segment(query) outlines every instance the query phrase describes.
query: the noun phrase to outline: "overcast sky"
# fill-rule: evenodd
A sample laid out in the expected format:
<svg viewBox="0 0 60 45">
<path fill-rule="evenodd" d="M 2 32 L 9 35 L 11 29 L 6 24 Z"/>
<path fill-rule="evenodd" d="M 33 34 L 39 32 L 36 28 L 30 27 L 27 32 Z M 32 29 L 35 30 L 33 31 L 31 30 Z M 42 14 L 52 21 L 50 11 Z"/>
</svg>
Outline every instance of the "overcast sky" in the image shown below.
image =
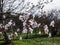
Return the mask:
<svg viewBox="0 0 60 45">
<path fill-rule="evenodd" d="M 16 0 L 14 3 L 14 4 L 12 4 L 13 0 L 9 0 L 9 1 L 8 0 L 5 0 L 5 4 L 4 4 L 5 6 L 4 6 L 4 9 L 5 11 L 9 9 L 9 5 L 11 5 L 12 4 L 12 8 L 14 8 L 17 7 L 17 9 L 15 9 L 16 12 L 21 9 L 20 8 L 23 4 L 21 2 L 22 2 L 23 0 Z M 60 9 L 60 0 L 53 0 L 53 2 L 49 3 L 47 5 L 46 4 L 44 8 L 45 11 L 52 10 L 52 9 Z M 24 0 L 24 5 L 27 4 L 28 2 L 33 3 L 33 5 L 35 5 L 36 6 L 38 4 L 39 1 L 41 2 L 43 2 L 43 0 Z M 20 4 L 21 3 L 21 5 L 19 7 L 18 4 Z M 47 0 L 44 0 L 45 3 Z M 30 4 L 30 7 L 32 4 Z M 50 1 L 50 0 L 49 0 Z M 8 1 L 8 2 L 7 1 Z M 18 6 L 18 7 L 17 6 Z"/>
<path fill-rule="evenodd" d="M 44 10 L 47 11 L 47 12 L 52 10 L 53 9 L 60 10 L 60 0 L 53 0 L 53 2 L 49 3 L 46 5 L 45 4 Z"/>
<path fill-rule="evenodd" d="M 15 0 L 15 2 L 13 3 L 14 0 L 4 0 L 4 6 L 3 10 L 4 12 L 8 11 L 9 7 L 11 10 L 13 9 L 15 10 L 11 11 L 12 12 L 18 13 L 23 12 L 29 12 L 33 5 L 35 6 L 39 4 L 37 3 L 40 2 L 45 4 L 43 5 L 45 5 L 43 9 L 45 11 L 48 13 L 50 11 L 54 9 L 59 10 L 60 10 L 60 0 L 53 0 L 51 3 L 50 1 L 52 0 L 44 0 L 45 1 L 41 0 Z M 36 13 L 33 14 L 40 14 L 39 10 L 40 12 L 40 8 L 38 9 L 37 7 L 33 7 L 35 8 L 31 11 Z M 47 4 L 43 3 L 46 2 L 47 2 L 47 1 L 50 3 Z M 13 6 L 10 8 L 11 4 Z M 14 9 L 15 7 L 16 9 Z M 16 7 L 17 7 L 18 8 L 16 8 Z M 60 17 L 60 16 L 59 15 L 59 17 Z"/>
</svg>

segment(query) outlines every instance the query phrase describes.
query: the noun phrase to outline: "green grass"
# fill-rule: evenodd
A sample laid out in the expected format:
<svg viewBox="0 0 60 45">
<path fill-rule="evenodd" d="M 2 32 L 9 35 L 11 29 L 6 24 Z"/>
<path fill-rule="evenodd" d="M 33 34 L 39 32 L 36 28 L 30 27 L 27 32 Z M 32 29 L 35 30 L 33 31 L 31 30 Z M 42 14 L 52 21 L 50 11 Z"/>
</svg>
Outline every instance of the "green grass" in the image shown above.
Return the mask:
<svg viewBox="0 0 60 45">
<path fill-rule="evenodd" d="M 11 41 L 15 44 L 13 45 L 60 45 L 60 37 L 54 37 L 50 38 L 46 37 L 39 37 L 41 38 L 37 38 L 27 39 L 19 40 L 15 40 Z M 4 42 L 2 39 L 0 42 L 0 44 Z"/>
<path fill-rule="evenodd" d="M 60 37 L 56 37 L 50 38 L 44 37 L 46 38 L 39 38 L 27 39 L 19 40 L 15 40 L 12 42 L 16 45 L 60 45 Z"/>
<path fill-rule="evenodd" d="M 49 38 L 46 35 L 43 35 L 43 34 L 42 35 L 39 35 L 39 34 L 36 35 L 35 34 L 28 34 L 28 39 L 25 39 L 26 36 L 26 34 L 21 34 L 21 35 L 19 34 L 19 36 L 22 36 L 23 38 L 22 40 L 18 40 L 16 39 L 16 40 L 12 40 L 13 43 L 14 43 L 14 45 L 60 45 L 60 36 L 53 37 Z M 0 40 L 0 45 L 5 42 L 3 40 Z M 0 35 L 0 39 L 1 39 L 1 37 L 3 37 L 2 35 Z M 2 39 L 3 39 L 3 38 Z"/>
</svg>

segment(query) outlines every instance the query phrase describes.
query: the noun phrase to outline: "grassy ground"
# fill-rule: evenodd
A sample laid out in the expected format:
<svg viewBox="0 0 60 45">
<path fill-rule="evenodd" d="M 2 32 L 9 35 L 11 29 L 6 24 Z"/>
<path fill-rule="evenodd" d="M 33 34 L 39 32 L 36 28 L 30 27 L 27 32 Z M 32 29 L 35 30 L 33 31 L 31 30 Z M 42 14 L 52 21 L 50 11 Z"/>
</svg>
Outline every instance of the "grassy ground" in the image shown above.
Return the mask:
<svg viewBox="0 0 60 45">
<path fill-rule="evenodd" d="M 15 40 L 11 41 L 15 44 L 13 45 L 60 45 L 60 37 L 54 37 L 50 38 L 46 37 L 38 37 L 34 38 L 27 39 L 19 40 Z M 2 40 L 1 39 L 0 44 L 1 45 L 1 43 L 5 42 Z"/>
<path fill-rule="evenodd" d="M 60 37 L 55 37 L 51 38 L 37 38 L 29 39 L 17 40 L 13 40 L 14 45 L 60 45 Z M 5 41 L 0 41 L 0 44 L 4 42 Z"/>
<path fill-rule="evenodd" d="M 13 40 L 11 41 L 15 44 L 13 45 L 60 45 L 60 36 L 57 36 L 49 38 L 45 35 L 41 34 L 42 35 L 36 34 L 38 35 L 32 34 L 28 34 L 28 39 L 25 39 L 27 35 L 26 34 L 22 34 L 20 35 L 20 34 L 18 35 L 24 37 L 23 38 L 22 40 L 15 39 L 17 40 Z M 4 40 L 1 40 L 3 36 L 1 34 L 0 36 L 0 45 L 2 45 L 4 42 Z M 4 45 L 5 45 L 5 44 L 4 43 Z"/>
<path fill-rule="evenodd" d="M 46 37 L 42 37 L 38 38 L 33 38 L 29 39 L 17 40 L 16 40 L 12 42 L 16 45 L 60 45 L 60 37 L 54 37 L 50 38 Z"/>
</svg>

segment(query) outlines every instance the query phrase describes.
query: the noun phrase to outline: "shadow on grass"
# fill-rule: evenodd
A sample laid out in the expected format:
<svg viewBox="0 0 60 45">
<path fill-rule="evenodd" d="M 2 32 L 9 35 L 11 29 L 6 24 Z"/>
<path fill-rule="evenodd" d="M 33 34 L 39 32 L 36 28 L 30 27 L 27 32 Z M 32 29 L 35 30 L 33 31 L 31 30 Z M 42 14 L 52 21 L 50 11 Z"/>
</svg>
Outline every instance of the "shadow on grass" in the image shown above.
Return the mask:
<svg viewBox="0 0 60 45">
<path fill-rule="evenodd" d="M 27 37 L 27 35 L 22 38 L 27 39 L 39 38 L 44 38 L 48 37 L 48 35 L 44 35 L 37 34 L 33 35 L 28 35 Z M 56 37 L 60 37 L 60 35 L 56 35 L 50 38 Z"/>
<path fill-rule="evenodd" d="M 28 35 L 28 37 L 26 36 L 25 35 L 24 39 L 28 39 L 37 38 L 44 38 L 49 36 L 45 35 L 41 35 L 38 34 L 34 35 Z"/>
<path fill-rule="evenodd" d="M 0 42 L 0 45 L 14 45 L 13 42 Z"/>
</svg>

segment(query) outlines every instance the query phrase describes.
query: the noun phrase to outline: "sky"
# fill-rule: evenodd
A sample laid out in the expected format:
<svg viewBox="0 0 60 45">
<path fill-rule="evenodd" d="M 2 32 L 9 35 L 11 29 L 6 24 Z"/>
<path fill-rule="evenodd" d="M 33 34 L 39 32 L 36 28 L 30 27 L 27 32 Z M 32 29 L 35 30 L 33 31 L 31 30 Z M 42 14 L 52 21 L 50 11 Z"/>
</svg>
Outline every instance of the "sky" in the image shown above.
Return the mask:
<svg viewBox="0 0 60 45">
<path fill-rule="evenodd" d="M 37 5 L 39 0 L 29 0 L 29 2 L 34 3 L 32 4 Z"/>
<path fill-rule="evenodd" d="M 54 1 L 50 3 L 46 5 L 45 4 L 44 10 L 47 12 L 52 10 L 53 9 L 60 10 L 60 0 L 52 0 Z"/>
<path fill-rule="evenodd" d="M 60 0 L 53 0 L 51 3 L 50 0 L 45 0 L 43 1 L 43 0 L 15 0 L 15 2 L 13 3 L 14 0 L 5 0 L 4 2 L 5 2 L 3 10 L 5 13 L 9 9 L 10 5 L 12 5 L 12 7 L 11 7 L 11 11 L 13 8 L 14 10 L 12 12 L 18 13 L 19 12 L 20 13 L 20 12 L 26 12 L 27 11 L 28 12 L 31 8 L 32 7 L 32 2 L 35 7 L 38 4 L 38 2 L 44 3 L 44 8 L 43 8 L 43 11 L 46 11 L 48 13 L 49 11 L 56 9 L 56 10 L 60 10 Z M 39 9 L 36 8 L 36 7 L 35 8 L 33 11 L 37 12 L 35 14 L 38 14 L 39 13 Z M 44 2 L 47 2 L 48 1 L 50 3 L 46 4 Z M 24 1 L 23 3 L 22 1 Z M 15 7 L 16 9 L 14 9 Z M 28 4 L 30 4 L 28 5 Z M 8 1 L 8 2 L 7 2 Z M 21 3 L 21 4 L 20 4 Z M 20 5 L 19 4 L 20 4 Z M 19 6 L 18 5 L 19 5 Z M 18 6 L 18 7 L 17 7 Z M 25 7 L 24 6 L 25 6 Z M 17 8 L 16 7 L 17 7 Z M 23 8 L 24 7 L 24 8 Z M 23 9 L 22 9 L 23 8 Z M 60 16 L 59 16 L 60 17 Z"/>
<path fill-rule="evenodd" d="M 49 13 L 53 10 L 57 10 L 56 11 L 60 10 L 60 0 L 53 0 L 53 2 L 49 3 L 46 5 L 45 6 L 43 9 L 45 11 L 47 12 L 45 13 Z M 57 17 L 58 17 L 59 20 L 60 18 L 60 14 L 59 12 Z"/>
<path fill-rule="evenodd" d="M 45 5 L 44 10 L 47 12 L 53 9 L 55 9 L 59 10 L 60 8 L 60 0 L 52 0 L 54 1 Z M 37 5 L 39 1 L 42 2 L 43 2 L 43 0 L 24 0 L 24 5 L 28 3 L 28 2 L 33 3 L 33 5 L 37 6 L 35 5 Z M 6 3 L 5 4 L 5 10 L 8 10 L 9 8 L 10 3 L 14 0 L 9 0 L 11 1 L 6 0 L 5 1 Z M 11 8 L 13 8 L 17 7 L 20 2 L 22 2 L 22 0 L 17 0 L 13 3 L 15 4 L 12 4 L 13 7 Z M 47 0 L 44 0 L 45 3 Z M 15 10 L 17 13 L 18 8 L 17 10 Z M 31 3 L 30 6 L 32 6 L 32 5 Z M 19 5 L 18 9 L 20 7 Z M 6 1 L 8 1 L 7 3 Z M 49 0 L 49 1 L 50 1 L 51 0 Z M 8 3 L 9 3 L 9 4 L 8 5 Z M 23 4 L 22 3 L 22 5 L 23 5 Z"/>
</svg>

